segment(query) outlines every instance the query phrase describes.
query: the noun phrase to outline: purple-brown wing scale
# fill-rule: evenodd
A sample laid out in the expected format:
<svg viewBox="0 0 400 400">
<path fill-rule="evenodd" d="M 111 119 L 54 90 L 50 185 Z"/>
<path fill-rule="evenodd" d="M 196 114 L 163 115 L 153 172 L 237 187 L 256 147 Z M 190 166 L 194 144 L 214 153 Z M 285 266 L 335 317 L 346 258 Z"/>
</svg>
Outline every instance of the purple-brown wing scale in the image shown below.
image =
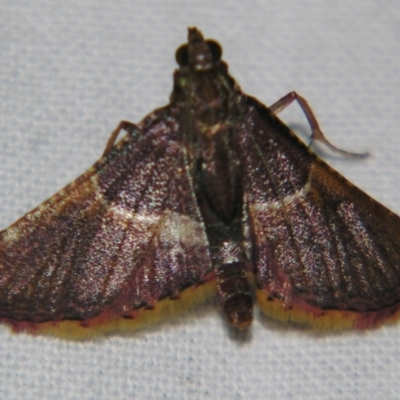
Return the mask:
<svg viewBox="0 0 400 400">
<path fill-rule="evenodd" d="M 383 321 L 394 317 L 399 313 L 400 291 L 400 218 L 350 183 L 313 154 L 277 119 L 272 117 L 267 109 L 255 100 L 247 98 L 248 108 L 244 118 L 250 130 L 245 130 L 240 147 L 243 151 L 244 178 L 246 183 L 244 191 L 250 217 L 259 304 L 266 313 L 283 320 L 307 321 L 316 327 L 336 329 L 347 327 L 364 328 L 376 326 Z"/>
<path fill-rule="evenodd" d="M 87 336 L 73 329 L 113 324 L 110 329 L 122 329 L 159 319 L 161 315 L 202 301 L 215 291 L 227 320 L 236 328 L 245 329 L 252 321 L 254 296 L 264 313 L 279 319 L 307 322 L 315 327 L 331 329 L 350 327 L 367 328 L 395 318 L 400 312 L 400 218 L 356 188 L 314 155 L 268 108 L 243 93 L 227 71 L 227 66 L 221 59 L 222 49 L 215 41 L 206 41 L 197 29 L 191 28 L 187 44 L 179 47 L 176 57 L 180 67 L 175 73 L 170 105 L 153 112 L 116 145 L 111 147 L 119 130 L 114 131 L 104 156 L 82 176 L 0 234 L 0 318 L 18 330 L 45 331 L 58 334 L 54 329 L 66 326 L 68 336 Z M 311 110 L 307 109 L 307 118 L 316 121 Z"/>
<path fill-rule="evenodd" d="M 181 130 L 167 107 L 154 113 L 140 124 L 138 130 L 129 135 L 82 176 L 0 234 L 0 315 L 16 329 L 51 329 L 51 324 L 39 324 L 48 321 L 94 321 L 93 325 L 119 317 L 136 319 L 138 310 L 153 309 L 161 299 L 176 298 L 187 288 L 196 287 L 210 279 L 211 267 L 208 242 L 195 198 L 181 141 Z M 71 335 L 81 335 L 74 326 L 67 326 Z"/>
</svg>

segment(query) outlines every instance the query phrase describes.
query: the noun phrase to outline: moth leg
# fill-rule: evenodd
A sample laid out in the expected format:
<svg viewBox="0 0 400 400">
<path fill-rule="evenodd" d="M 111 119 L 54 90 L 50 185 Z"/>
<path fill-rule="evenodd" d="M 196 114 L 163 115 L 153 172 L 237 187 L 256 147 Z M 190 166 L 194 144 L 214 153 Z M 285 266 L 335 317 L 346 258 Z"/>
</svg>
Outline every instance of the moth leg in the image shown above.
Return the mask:
<svg viewBox="0 0 400 400">
<path fill-rule="evenodd" d="M 118 125 L 112 132 L 108 140 L 104 151 L 102 156 L 105 156 L 111 149 L 115 143 L 116 140 L 121 130 L 124 130 L 129 133 L 133 133 L 133 131 L 138 129 L 136 125 L 131 122 L 122 120 Z"/>
<path fill-rule="evenodd" d="M 331 151 L 336 152 L 348 157 L 366 157 L 370 154 L 366 153 L 356 153 L 350 152 L 340 149 L 332 144 L 328 140 L 325 136 L 320 128 L 319 124 L 311 108 L 305 98 L 304 98 L 294 91 L 292 91 L 273 104 L 269 108 L 273 114 L 277 114 L 283 110 L 288 106 L 295 100 L 296 100 L 304 113 L 307 119 L 310 126 L 312 132 L 311 136 L 310 145 L 311 147 L 312 142 L 318 140 L 328 147 Z"/>
</svg>

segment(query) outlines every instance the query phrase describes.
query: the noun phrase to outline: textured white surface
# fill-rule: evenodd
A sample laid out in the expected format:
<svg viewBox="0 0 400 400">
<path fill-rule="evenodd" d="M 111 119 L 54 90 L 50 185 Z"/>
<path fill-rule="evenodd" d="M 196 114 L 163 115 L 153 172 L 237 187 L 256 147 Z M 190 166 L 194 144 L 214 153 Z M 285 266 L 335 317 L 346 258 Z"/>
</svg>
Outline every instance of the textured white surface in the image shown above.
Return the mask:
<svg viewBox="0 0 400 400">
<path fill-rule="evenodd" d="M 395 211 L 400 213 L 400 140 L 398 131 L 400 95 L 400 8 L 397 1 L 356 0 L 352 1 L 281 0 L 233 2 L 227 0 L 157 1 L 13 1 L 0 0 L 0 229 L 5 227 L 80 174 L 100 156 L 110 132 L 122 118 L 138 122 L 148 113 L 167 102 L 172 85 L 175 48 L 186 40 L 186 26 L 198 26 L 206 36 L 220 41 L 231 72 L 245 91 L 269 105 L 291 90 L 296 90 L 307 98 L 317 114 L 325 132 L 334 143 L 345 149 L 373 152 L 367 161 L 355 161 L 329 156 L 328 162 L 362 188 Z M 205 312 L 194 313 L 179 320 L 130 337 L 115 336 L 93 342 L 68 342 L 52 338 L 11 334 L 7 328 L 0 326 L 0 399 L 192 399 L 267 399 L 395 399 L 400 397 L 400 325 L 386 326 L 375 331 L 316 335 L 308 331 L 257 318 L 249 338 L 241 341 L 230 336 L 217 310 L 209 306 Z M 303 136 L 308 134 L 307 123 L 295 104 L 281 116 Z"/>
</svg>

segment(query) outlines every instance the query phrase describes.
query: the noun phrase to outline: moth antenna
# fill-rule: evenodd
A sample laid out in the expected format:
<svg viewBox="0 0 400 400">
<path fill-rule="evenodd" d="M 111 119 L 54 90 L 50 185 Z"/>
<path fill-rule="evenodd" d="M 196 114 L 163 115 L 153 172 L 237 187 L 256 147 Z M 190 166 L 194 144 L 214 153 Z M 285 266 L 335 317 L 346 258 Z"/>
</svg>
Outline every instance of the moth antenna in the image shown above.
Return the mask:
<svg viewBox="0 0 400 400">
<path fill-rule="evenodd" d="M 305 98 L 301 96 L 296 92 L 292 91 L 286 95 L 269 107 L 270 111 L 274 114 L 277 114 L 289 106 L 295 99 L 299 105 L 304 113 L 307 119 L 311 129 L 312 133 L 309 146 L 311 146 L 312 142 L 318 140 L 322 142 L 326 146 L 333 152 L 338 153 L 344 156 L 354 158 L 365 158 L 369 156 L 369 152 L 363 153 L 356 153 L 343 150 L 333 145 L 325 136 L 320 128 L 319 124 L 316 118 L 314 113 Z"/>
<path fill-rule="evenodd" d="M 102 156 L 104 156 L 109 153 L 109 152 L 114 145 L 121 131 L 121 130 L 125 130 L 127 132 L 131 134 L 136 130 L 138 129 L 136 125 L 131 122 L 122 120 L 118 125 L 111 133 L 104 150 Z"/>
<path fill-rule="evenodd" d="M 332 144 L 325 136 L 322 131 L 318 128 L 319 129 L 314 129 L 310 137 L 310 140 L 309 147 L 311 147 L 313 142 L 315 141 L 319 141 L 329 148 L 332 152 L 340 154 L 343 156 L 350 158 L 366 158 L 370 156 L 370 152 L 360 153 L 350 152 L 339 148 Z"/>
</svg>

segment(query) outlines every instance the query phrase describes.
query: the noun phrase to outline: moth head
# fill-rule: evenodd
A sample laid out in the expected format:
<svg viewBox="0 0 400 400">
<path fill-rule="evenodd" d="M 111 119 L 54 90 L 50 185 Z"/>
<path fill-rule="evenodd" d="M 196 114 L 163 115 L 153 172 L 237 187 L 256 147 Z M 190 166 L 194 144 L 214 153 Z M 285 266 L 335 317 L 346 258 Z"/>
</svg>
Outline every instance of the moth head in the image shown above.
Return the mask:
<svg viewBox="0 0 400 400">
<path fill-rule="evenodd" d="M 216 41 L 210 40 L 205 41 L 201 32 L 195 28 L 189 28 L 188 39 L 188 43 L 181 46 L 177 49 L 175 57 L 177 62 L 182 69 L 187 67 L 196 71 L 207 71 L 215 67 L 216 64 L 220 61 L 222 54 L 222 48 Z"/>
</svg>

